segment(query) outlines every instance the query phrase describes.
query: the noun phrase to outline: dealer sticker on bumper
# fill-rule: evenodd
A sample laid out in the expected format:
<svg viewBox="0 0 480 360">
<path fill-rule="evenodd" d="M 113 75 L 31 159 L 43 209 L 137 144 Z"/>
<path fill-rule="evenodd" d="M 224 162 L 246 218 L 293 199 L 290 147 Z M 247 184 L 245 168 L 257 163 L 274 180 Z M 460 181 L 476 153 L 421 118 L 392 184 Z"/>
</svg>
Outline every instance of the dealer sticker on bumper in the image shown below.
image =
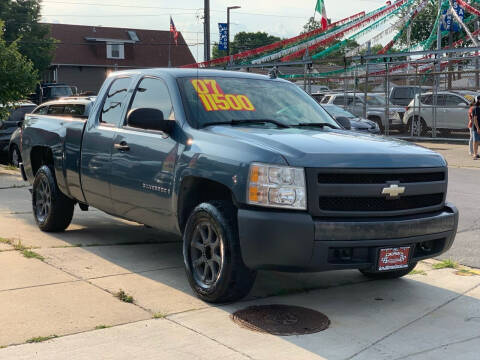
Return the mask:
<svg viewBox="0 0 480 360">
<path fill-rule="evenodd" d="M 399 269 L 407 268 L 408 266 L 409 255 L 411 247 L 407 247 L 389 248 L 384 248 L 379 250 L 378 270 L 383 271 Z"/>
</svg>

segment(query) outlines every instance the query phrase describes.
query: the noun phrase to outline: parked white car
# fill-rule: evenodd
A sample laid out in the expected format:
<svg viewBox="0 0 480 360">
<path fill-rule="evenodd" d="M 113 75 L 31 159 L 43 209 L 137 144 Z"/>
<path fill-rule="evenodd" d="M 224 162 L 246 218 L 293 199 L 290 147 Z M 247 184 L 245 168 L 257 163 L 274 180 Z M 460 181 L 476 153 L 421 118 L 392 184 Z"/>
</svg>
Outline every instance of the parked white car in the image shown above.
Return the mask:
<svg viewBox="0 0 480 360">
<path fill-rule="evenodd" d="M 341 107 L 359 117 L 363 117 L 363 112 L 365 100 L 367 105 L 367 119 L 376 122 L 382 132 L 386 126 L 385 115 L 386 102 L 384 97 L 379 94 L 367 94 L 367 98 L 363 93 L 351 93 L 333 93 L 331 94 L 326 94 L 321 101 L 321 104 L 333 104 Z M 406 109 L 390 104 L 389 109 L 389 125 L 390 129 L 394 128 L 402 130 L 404 125 L 402 121 L 400 112 L 403 113 Z"/>
<path fill-rule="evenodd" d="M 432 129 L 434 120 L 433 109 L 434 104 L 436 103 L 436 128 L 441 132 L 448 132 L 452 130 L 463 130 L 467 131 L 468 119 L 469 100 L 464 94 L 447 91 L 441 91 L 437 93 L 435 103 L 435 95 L 431 92 L 418 95 L 410 103 L 404 116 L 403 121 L 409 132 L 415 136 L 422 136 L 426 134 L 428 130 Z"/>
</svg>

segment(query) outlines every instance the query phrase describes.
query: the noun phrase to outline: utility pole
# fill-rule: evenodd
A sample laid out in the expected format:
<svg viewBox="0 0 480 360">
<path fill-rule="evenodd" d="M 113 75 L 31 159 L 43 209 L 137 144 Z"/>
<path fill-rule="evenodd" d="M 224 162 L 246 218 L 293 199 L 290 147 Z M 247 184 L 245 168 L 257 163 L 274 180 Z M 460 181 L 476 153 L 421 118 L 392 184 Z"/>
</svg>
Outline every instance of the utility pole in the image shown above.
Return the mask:
<svg viewBox="0 0 480 360">
<path fill-rule="evenodd" d="M 475 76 L 475 88 L 478 89 L 479 89 L 480 85 L 479 64 L 479 60 L 478 56 L 479 56 L 478 52 L 476 52 L 475 63 L 475 71 L 476 69 Z M 475 31 L 477 31 L 479 29 L 480 23 L 477 19 L 475 22 Z"/>
<path fill-rule="evenodd" d="M 368 112 L 366 99 L 367 99 L 368 92 L 369 72 L 369 68 L 368 63 L 369 65 L 369 59 L 366 59 L 366 67 L 364 86 L 364 98 L 365 100 L 363 104 L 363 118 L 367 120 L 367 112 Z M 371 41 L 367 41 L 367 49 L 366 54 L 368 57 L 371 53 Z"/>
<path fill-rule="evenodd" d="M 453 65 L 452 67 L 451 62 L 449 59 L 448 68 L 448 90 L 451 90 L 452 88 L 452 79 Z M 449 40 L 449 44 L 448 48 L 450 49 L 452 48 L 453 40 L 453 33 L 451 28 L 449 32 L 449 37 L 448 42 Z M 453 54 L 451 53 L 449 53 L 448 57 L 451 58 Z"/>
<path fill-rule="evenodd" d="M 230 11 L 234 9 L 239 9 L 242 7 L 238 6 L 230 6 L 232 7 L 227 7 L 227 52 L 227 56 L 231 55 L 230 54 Z"/>
<path fill-rule="evenodd" d="M 209 61 L 210 59 L 210 1 L 208 0 L 204 0 L 204 61 Z"/>
</svg>

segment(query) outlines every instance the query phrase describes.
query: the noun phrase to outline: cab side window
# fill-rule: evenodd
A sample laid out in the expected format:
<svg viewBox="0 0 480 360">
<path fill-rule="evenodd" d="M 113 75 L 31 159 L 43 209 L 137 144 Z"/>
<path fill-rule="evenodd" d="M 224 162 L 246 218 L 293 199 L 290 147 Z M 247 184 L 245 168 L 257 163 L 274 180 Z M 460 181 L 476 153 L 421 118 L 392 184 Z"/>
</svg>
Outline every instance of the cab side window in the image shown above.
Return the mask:
<svg viewBox="0 0 480 360">
<path fill-rule="evenodd" d="M 48 110 L 47 114 L 51 115 L 55 115 L 59 116 L 64 115 L 64 105 L 50 105 L 48 109 Z"/>
<path fill-rule="evenodd" d="M 65 105 L 65 107 L 64 111 L 65 115 L 73 117 L 82 117 L 84 114 L 85 110 L 85 106 L 80 104 L 67 104 L 69 105 Z"/>
<path fill-rule="evenodd" d="M 151 108 L 161 110 L 165 120 L 173 120 L 175 119 L 173 107 L 170 95 L 167 87 L 163 80 L 155 78 L 148 78 L 148 77 L 141 80 L 136 90 L 129 110 L 144 108 Z"/>
<path fill-rule="evenodd" d="M 106 97 L 100 116 L 100 122 L 104 124 L 109 124 L 114 125 L 118 124 L 122 115 L 123 108 L 126 97 L 132 80 L 128 77 L 124 77 L 122 78 L 118 78 L 111 84 Z"/>
<path fill-rule="evenodd" d="M 43 106 L 38 108 L 32 113 L 36 114 L 41 115 L 46 115 L 48 110 L 48 106 Z"/>
</svg>

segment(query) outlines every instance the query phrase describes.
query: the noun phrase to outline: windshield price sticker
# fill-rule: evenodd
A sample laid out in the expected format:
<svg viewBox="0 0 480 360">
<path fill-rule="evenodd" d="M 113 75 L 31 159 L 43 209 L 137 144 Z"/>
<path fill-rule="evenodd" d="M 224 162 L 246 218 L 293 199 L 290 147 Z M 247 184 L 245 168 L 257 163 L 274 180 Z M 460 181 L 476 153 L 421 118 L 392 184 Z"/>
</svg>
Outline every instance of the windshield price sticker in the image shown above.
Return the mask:
<svg viewBox="0 0 480 360">
<path fill-rule="evenodd" d="M 191 82 L 199 97 L 206 111 L 255 111 L 255 107 L 247 96 L 235 94 L 225 94 L 215 79 L 193 79 Z"/>
</svg>

